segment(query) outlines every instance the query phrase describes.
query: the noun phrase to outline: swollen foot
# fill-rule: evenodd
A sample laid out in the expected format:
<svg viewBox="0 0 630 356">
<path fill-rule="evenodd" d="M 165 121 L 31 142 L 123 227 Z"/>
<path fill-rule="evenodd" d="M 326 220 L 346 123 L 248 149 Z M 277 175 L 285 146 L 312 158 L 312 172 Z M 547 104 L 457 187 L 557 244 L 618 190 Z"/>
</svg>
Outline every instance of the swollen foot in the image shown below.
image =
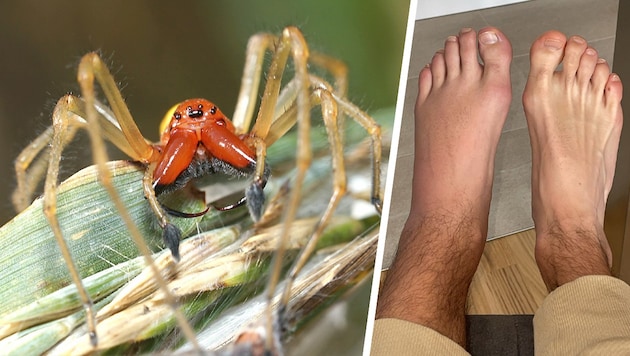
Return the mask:
<svg viewBox="0 0 630 356">
<path fill-rule="evenodd" d="M 396 318 L 423 325 L 433 329 L 461 344 L 465 344 L 465 304 L 469 285 L 482 253 L 487 231 L 487 223 L 491 193 L 494 157 L 504 121 L 508 113 L 511 97 L 510 71 L 511 47 L 505 35 L 495 28 L 485 28 L 477 34 L 471 29 L 462 29 L 458 35 L 447 38 L 444 49 L 436 52 L 430 64 L 421 71 L 419 77 L 419 92 L 415 112 L 415 156 L 411 211 L 400 240 L 397 256 L 384 284 L 377 311 L 377 318 Z"/>
</svg>

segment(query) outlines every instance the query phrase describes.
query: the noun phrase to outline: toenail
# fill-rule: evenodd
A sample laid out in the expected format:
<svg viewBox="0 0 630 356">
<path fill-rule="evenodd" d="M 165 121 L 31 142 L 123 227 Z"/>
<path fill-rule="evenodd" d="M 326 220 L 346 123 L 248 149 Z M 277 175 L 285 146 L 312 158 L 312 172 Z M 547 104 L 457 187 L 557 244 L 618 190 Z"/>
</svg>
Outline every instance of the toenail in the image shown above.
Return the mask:
<svg viewBox="0 0 630 356">
<path fill-rule="evenodd" d="M 620 77 L 616 74 L 612 74 L 611 77 L 611 81 L 620 81 Z"/>
<path fill-rule="evenodd" d="M 571 40 L 577 43 L 582 44 L 586 42 L 584 39 L 578 36 L 574 36 L 570 38 L 572 39 Z"/>
<path fill-rule="evenodd" d="M 597 53 L 594 49 L 590 48 L 589 48 L 584 52 L 588 55 L 589 55 L 593 56 L 597 54 Z"/>
<path fill-rule="evenodd" d="M 606 60 L 603 58 L 598 58 L 597 63 L 601 64 L 606 63 Z"/>
<path fill-rule="evenodd" d="M 562 40 L 554 39 L 546 39 L 544 42 L 544 46 L 555 50 L 563 48 L 563 42 Z"/>
<path fill-rule="evenodd" d="M 448 36 L 446 40 L 448 42 L 455 42 L 457 41 L 457 37 L 455 36 Z"/>
<path fill-rule="evenodd" d="M 496 33 L 491 31 L 486 31 L 488 32 L 484 32 L 479 35 L 479 39 L 480 43 L 487 45 L 493 44 L 497 42 L 498 42 L 498 37 Z"/>
<path fill-rule="evenodd" d="M 473 30 L 471 29 L 473 28 L 462 28 L 460 32 L 463 33 L 467 33 Z"/>
</svg>

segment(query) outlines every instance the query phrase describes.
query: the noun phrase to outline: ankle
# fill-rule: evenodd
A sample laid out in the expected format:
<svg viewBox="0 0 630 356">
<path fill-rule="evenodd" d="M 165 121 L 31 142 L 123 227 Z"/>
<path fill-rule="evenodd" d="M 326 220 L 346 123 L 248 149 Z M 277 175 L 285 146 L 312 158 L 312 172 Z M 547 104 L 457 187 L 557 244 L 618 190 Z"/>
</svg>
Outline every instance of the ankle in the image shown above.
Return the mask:
<svg viewBox="0 0 630 356">
<path fill-rule="evenodd" d="M 586 275 L 610 275 L 610 268 L 612 264 L 611 252 L 601 224 L 590 222 L 565 219 L 552 224 L 542 231 L 537 228 L 535 255 L 537 263 L 544 281 L 550 291 L 564 284 Z"/>
</svg>

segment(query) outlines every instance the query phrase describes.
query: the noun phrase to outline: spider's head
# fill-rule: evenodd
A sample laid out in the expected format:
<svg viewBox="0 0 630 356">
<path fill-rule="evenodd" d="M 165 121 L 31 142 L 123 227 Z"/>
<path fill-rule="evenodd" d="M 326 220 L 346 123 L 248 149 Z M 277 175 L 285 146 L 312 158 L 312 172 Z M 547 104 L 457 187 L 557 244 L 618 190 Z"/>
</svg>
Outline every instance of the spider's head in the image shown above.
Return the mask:
<svg viewBox="0 0 630 356">
<path fill-rule="evenodd" d="M 200 129 L 205 126 L 215 125 L 224 126 L 229 132 L 234 132 L 234 127 L 232 123 L 221 111 L 215 104 L 205 99 L 189 99 L 173 106 L 166 114 L 162 120 L 160 126 L 161 141 L 164 145 L 169 140 L 172 130 L 179 127 L 195 130 Z"/>
</svg>

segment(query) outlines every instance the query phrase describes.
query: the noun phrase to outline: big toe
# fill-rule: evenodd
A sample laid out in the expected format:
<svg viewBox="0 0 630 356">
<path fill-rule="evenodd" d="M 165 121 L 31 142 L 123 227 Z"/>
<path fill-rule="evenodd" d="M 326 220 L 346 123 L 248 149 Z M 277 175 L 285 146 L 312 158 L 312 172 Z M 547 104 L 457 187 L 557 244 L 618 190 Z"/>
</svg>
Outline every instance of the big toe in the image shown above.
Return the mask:
<svg viewBox="0 0 630 356">
<path fill-rule="evenodd" d="M 550 80 L 558 66 L 562 61 L 567 40 L 566 36 L 560 32 L 556 31 L 548 31 L 539 37 L 532 45 L 530 52 L 530 78 L 538 78 L 542 80 L 546 79 Z"/>
<path fill-rule="evenodd" d="M 510 42 L 504 34 L 496 28 L 488 27 L 479 31 L 478 35 L 479 47 L 479 53 L 484 65 L 484 76 L 491 79 L 498 78 L 502 80 L 507 78 L 509 81 L 510 69 L 510 65 L 512 57 L 512 48 Z"/>
</svg>

